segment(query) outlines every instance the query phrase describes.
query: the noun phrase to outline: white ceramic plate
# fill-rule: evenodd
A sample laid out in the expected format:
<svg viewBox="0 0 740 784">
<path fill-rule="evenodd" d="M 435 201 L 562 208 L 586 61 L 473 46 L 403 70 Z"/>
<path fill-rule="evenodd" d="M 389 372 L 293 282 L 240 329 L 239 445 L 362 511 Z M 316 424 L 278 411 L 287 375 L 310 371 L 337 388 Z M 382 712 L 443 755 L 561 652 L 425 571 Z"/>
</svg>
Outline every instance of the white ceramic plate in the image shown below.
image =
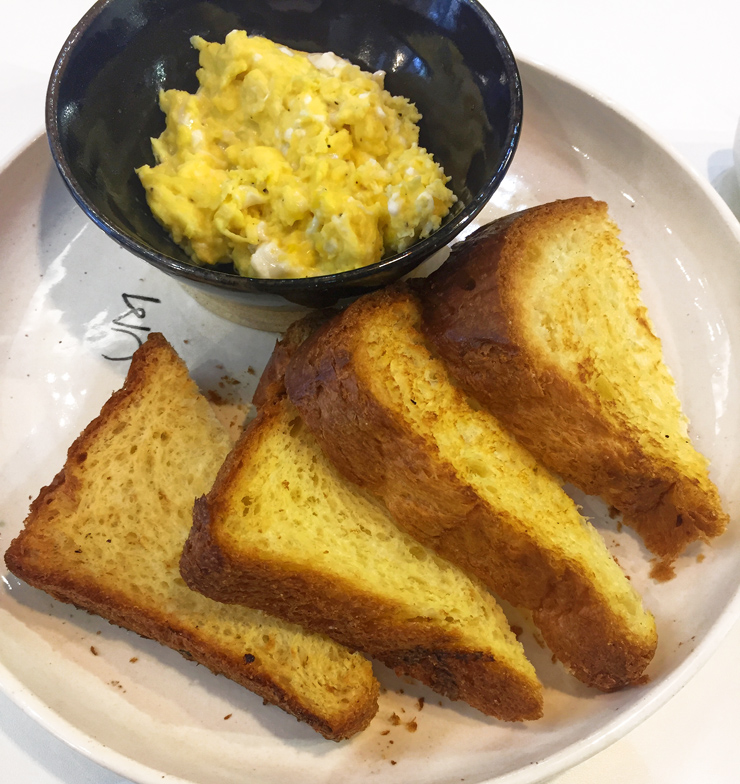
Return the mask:
<svg viewBox="0 0 740 784">
<path fill-rule="evenodd" d="M 656 616 L 661 641 L 647 685 L 607 696 L 588 689 L 563 672 L 527 631 L 523 640 L 545 686 L 545 718 L 526 726 L 508 726 L 377 668 L 386 690 L 372 726 L 351 741 L 334 745 L 234 684 L 153 643 L 51 599 L 6 573 L 0 593 L 0 685 L 44 726 L 94 760 L 139 783 L 184 781 L 200 784 L 337 781 L 351 783 L 534 782 L 569 767 L 611 743 L 660 706 L 691 677 L 740 614 L 740 536 L 736 524 L 710 549 L 693 548 L 679 561 L 676 579 L 663 585 L 650 581 L 648 554 L 628 531 L 618 532 L 597 500 L 579 498 Z M 30 501 L 62 465 L 67 447 L 123 379 L 131 352 L 148 330 L 161 330 L 183 356 L 200 386 L 238 403 L 248 401 L 276 337 L 226 322 L 200 308 L 176 283 L 115 246 L 74 205 L 52 165 L 44 139 L 37 140 L 0 174 L 0 270 L 4 281 L 0 317 L 0 462 L 4 484 L 0 513 L 0 551 L 19 531 Z M 562 197 L 588 194 L 607 201 L 629 248 L 699 446 L 712 460 L 712 474 L 733 518 L 740 503 L 740 381 L 737 356 L 740 336 L 740 240 L 735 221 L 715 195 L 643 129 L 600 99 L 530 63 L 521 62 L 525 99 L 524 134 L 511 172 L 479 223 L 505 212 Z"/>
</svg>

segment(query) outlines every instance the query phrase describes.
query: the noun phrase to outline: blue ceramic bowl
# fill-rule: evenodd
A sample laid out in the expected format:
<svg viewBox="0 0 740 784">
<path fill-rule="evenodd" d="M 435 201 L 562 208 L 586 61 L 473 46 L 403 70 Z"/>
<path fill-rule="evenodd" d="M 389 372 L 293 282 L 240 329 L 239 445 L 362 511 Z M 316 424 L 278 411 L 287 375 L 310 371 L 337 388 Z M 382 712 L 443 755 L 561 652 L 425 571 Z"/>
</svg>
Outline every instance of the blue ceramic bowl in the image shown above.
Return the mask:
<svg viewBox="0 0 740 784">
<path fill-rule="evenodd" d="M 400 278 L 454 238 L 485 205 L 505 175 L 517 145 L 522 119 L 522 92 L 515 60 L 500 29 L 476 0 L 101 0 L 87 13 L 71 33 L 55 64 L 48 89 L 46 123 L 52 154 L 72 195 L 91 219 L 121 245 L 167 273 L 210 294 L 234 297 L 268 293 L 308 307 L 320 307 L 374 289 Z M 245 29 L 299 50 L 334 52 L 370 71 L 385 70 L 387 90 L 413 100 L 422 115 L 420 141 L 442 165 L 459 200 L 439 230 L 404 251 L 361 269 L 307 279 L 260 279 L 239 277 L 231 267 L 205 268 L 195 266 L 152 216 L 134 168 L 154 161 L 149 140 L 164 129 L 164 117 L 158 106 L 159 89 L 197 90 L 197 54 L 188 41 L 194 33 L 220 43 L 231 29 Z"/>
</svg>

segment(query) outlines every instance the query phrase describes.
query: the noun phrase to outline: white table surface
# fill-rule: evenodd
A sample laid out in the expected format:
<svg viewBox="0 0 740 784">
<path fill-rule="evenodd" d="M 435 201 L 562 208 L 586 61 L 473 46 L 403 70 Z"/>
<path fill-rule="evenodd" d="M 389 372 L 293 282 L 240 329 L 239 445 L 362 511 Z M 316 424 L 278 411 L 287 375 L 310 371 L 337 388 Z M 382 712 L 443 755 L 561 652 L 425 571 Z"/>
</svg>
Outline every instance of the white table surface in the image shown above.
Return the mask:
<svg viewBox="0 0 740 784">
<path fill-rule="evenodd" d="M 484 0 L 516 53 L 545 65 L 635 115 L 706 178 L 740 217 L 740 193 L 731 151 L 740 113 L 740 3 L 728 0 L 626 0 L 601 5 L 590 0 L 524 0 L 514 1 Z M 619 742 L 579 766 L 552 779 L 552 784 L 735 784 L 740 783 L 740 666 L 740 623 L 695 678 L 664 707 Z M 44 95 L 52 64 L 69 31 L 90 5 L 89 0 L 1 0 L 2 42 L 0 49 L 0 162 L 6 163 L 43 129 Z M 0 693 L 0 781 L 15 784 L 127 784 L 124 779 L 98 766 L 45 731 Z"/>
</svg>

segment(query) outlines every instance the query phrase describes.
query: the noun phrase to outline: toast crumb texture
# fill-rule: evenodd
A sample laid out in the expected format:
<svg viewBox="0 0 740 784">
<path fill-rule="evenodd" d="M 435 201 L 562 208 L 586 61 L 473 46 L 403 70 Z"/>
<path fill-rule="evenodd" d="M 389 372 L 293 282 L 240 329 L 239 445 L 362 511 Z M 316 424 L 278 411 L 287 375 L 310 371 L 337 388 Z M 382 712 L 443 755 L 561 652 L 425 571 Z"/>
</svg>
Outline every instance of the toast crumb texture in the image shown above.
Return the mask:
<svg viewBox="0 0 740 784">
<path fill-rule="evenodd" d="M 579 513 L 558 482 L 486 411 L 456 385 L 423 336 L 418 302 L 410 290 L 398 286 L 361 299 L 314 335 L 297 352 L 287 368 L 286 390 L 327 455 L 350 480 L 382 498 L 398 524 L 427 546 L 482 580 L 490 589 L 513 604 L 529 610 L 553 653 L 582 681 L 608 691 L 640 680 L 657 644 L 654 620 L 595 530 Z"/>
<path fill-rule="evenodd" d="M 211 492 L 196 503 L 195 523 L 183 553 L 181 572 L 190 586 L 221 601 L 247 603 L 331 636 L 350 647 L 366 652 L 402 674 L 413 676 L 448 697 L 463 700 L 487 714 L 506 720 L 538 719 L 542 711 L 541 686 L 498 605 L 484 588 L 397 528 L 381 503 L 346 482 L 329 462 L 287 398 L 282 396 L 263 406 L 228 459 Z"/>
<path fill-rule="evenodd" d="M 378 685 L 367 660 L 322 636 L 314 635 L 255 610 L 219 604 L 188 589 L 179 573 L 179 558 L 191 525 L 193 500 L 209 488 L 232 443 L 174 351 L 161 335 L 153 334 L 134 357 L 125 383 L 70 448 L 65 467 L 33 503 L 24 528 L 5 554 L 6 565 L 15 575 L 62 601 L 69 602 L 170 647 L 237 682 L 309 724 L 328 739 L 346 738 L 365 727 L 377 710 Z"/>
<path fill-rule="evenodd" d="M 642 537 L 648 549 L 669 564 L 691 541 L 712 539 L 722 533 L 728 521 L 716 489 L 708 476 L 708 461 L 693 447 L 671 375 L 663 359 L 662 348 L 642 301 L 639 282 L 605 203 L 581 197 L 544 205 L 509 216 L 483 228 L 455 247 L 450 259 L 419 288 L 424 306 L 424 331 L 459 380 L 514 433 L 541 462 L 589 494 L 603 496 Z"/>
</svg>

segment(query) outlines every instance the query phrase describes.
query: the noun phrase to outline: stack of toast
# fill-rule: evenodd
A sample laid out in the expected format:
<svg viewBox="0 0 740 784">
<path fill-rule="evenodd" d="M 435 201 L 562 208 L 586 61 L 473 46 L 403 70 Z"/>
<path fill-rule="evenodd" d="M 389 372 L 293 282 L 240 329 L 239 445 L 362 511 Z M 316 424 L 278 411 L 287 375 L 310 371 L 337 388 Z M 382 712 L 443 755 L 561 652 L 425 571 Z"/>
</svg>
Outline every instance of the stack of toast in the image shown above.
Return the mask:
<svg viewBox="0 0 740 784">
<path fill-rule="evenodd" d="M 403 286 L 369 296 L 351 306 L 301 347 L 288 367 L 286 377 L 287 392 L 322 447 L 349 480 L 381 498 L 401 527 L 445 558 L 478 577 L 494 594 L 531 613 L 551 651 L 582 681 L 607 691 L 639 680 L 656 647 L 655 623 L 594 527 L 582 517 L 557 480 L 527 452 L 491 414 L 477 405 L 453 382 L 443 362 L 433 354 L 422 333 L 419 300 Z"/>
<path fill-rule="evenodd" d="M 639 285 L 604 204 L 575 198 L 509 216 L 471 235 L 433 276 L 364 296 L 341 312 L 322 311 L 297 324 L 279 341 L 254 396 L 258 413 L 233 447 L 172 349 L 161 336 L 152 336 L 136 355 L 125 384 L 70 449 L 64 469 L 33 504 L 24 529 L 5 555 L 10 570 L 33 585 L 170 646 L 252 689 L 335 740 L 366 727 L 376 709 L 378 688 L 364 654 L 502 721 L 536 720 L 544 711 L 541 685 L 495 596 L 529 613 L 554 655 L 580 681 L 607 692 L 643 681 L 657 645 L 656 623 L 599 535 L 561 488 L 563 478 L 613 504 L 664 564 L 670 564 L 690 542 L 717 537 L 728 523 L 703 457 L 695 451 L 659 344 L 640 299 Z"/>
</svg>

